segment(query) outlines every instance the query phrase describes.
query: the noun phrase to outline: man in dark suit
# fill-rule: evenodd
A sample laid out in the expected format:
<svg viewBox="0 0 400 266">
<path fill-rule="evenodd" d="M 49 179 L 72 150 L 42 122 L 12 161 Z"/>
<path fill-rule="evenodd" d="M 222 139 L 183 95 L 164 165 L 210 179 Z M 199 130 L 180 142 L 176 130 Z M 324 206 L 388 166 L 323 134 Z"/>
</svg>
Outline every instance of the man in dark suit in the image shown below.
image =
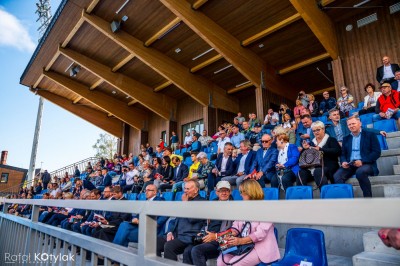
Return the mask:
<svg viewBox="0 0 400 266">
<path fill-rule="evenodd" d="M 201 219 L 183 218 L 176 218 L 174 226 L 170 229 L 165 237 L 158 237 L 157 242 L 157 256 L 161 256 L 161 252 L 164 252 L 164 258 L 172 260 L 177 261 L 177 255 L 181 254 L 185 252 L 186 248 L 191 248 L 192 243 L 192 239 L 201 229 L 204 225 L 205 221 Z M 200 185 L 196 180 L 190 180 L 185 183 L 184 193 L 182 197 L 182 201 L 199 201 L 206 200 L 199 195 Z"/>
<path fill-rule="evenodd" d="M 118 244 L 127 247 L 130 242 L 138 243 L 139 221 L 139 215 L 134 214 L 131 221 L 125 221 L 121 223 L 115 236 L 113 242 L 114 244 Z M 165 199 L 157 195 L 158 191 L 156 186 L 150 183 L 145 189 L 146 199 L 148 201 L 164 201 Z M 157 218 L 157 232 L 159 236 L 162 236 L 164 231 L 163 230 L 165 224 L 169 217 L 161 216 Z"/>
<path fill-rule="evenodd" d="M 175 167 L 173 168 L 174 176 L 172 180 L 167 183 L 161 184 L 159 188 L 161 192 L 165 191 L 165 189 L 171 189 L 171 187 L 173 192 L 174 192 L 182 190 L 183 183 L 184 183 L 183 179 L 189 176 L 189 169 L 186 165 L 182 163 L 180 158 L 178 157 L 173 157 L 172 159 L 172 163 L 173 163 Z"/>
<path fill-rule="evenodd" d="M 395 90 L 399 91 L 400 93 L 400 70 L 399 70 L 395 72 L 395 76 L 394 80 L 391 84 L 392 89 Z"/>
<path fill-rule="evenodd" d="M 278 150 L 271 146 L 272 142 L 272 138 L 269 134 L 264 134 L 261 139 L 262 144 L 262 148 L 257 151 L 255 159 L 251 168 L 251 173 L 253 173 L 245 178 L 252 178 L 256 180 L 260 183 L 261 187 L 265 187 L 265 182 L 270 182 L 272 178 L 276 171 L 275 166 L 277 162 L 278 154 Z"/>
<path fill-rule="evenodd" d="M 240 184 L 247 175 L 251 173 L 251 168 L 255 159 L 257 153 L 253 151 L 252 148 L 251 144 L 249 140 L 244 140 L 240 141 L 240 150 L 241 152 L 235 160 L 234 163 L 234 172 L 233 170 L 234 175 L 230 176 L 225 176 L 220 180 L 227 181 L 232 185 L 237 185 L 238 188 Z"/>
<path fill-rule="evenodd" d="M 128 213 L 114 212 L 107 212 L 107 214 L 102 217 L 98 218 L 99 226 L 94 230 L 93 237 L 100 239 L 105 241 L 112 242 L 118 229 L 118 228 L 123 221 L 128 221 L 132 215 Z M 112 200 L 127 200 L 123 195 L 122 190 L 120 186 L 115 186 L 112 190 L 114 195 Z"/>
<path fill-rule="evenodd" d="M 215 173 L 217 177 L 221 178 L 223 177 L 232 175 L 234 171 L 234 165 L 232 157 L 232 152 L 234 148 L 232 143 L 228 142 L 226 144 L 225 142 L 223 153 L 218 154 L 215 165 L 216 167 L 217 168 L 213 170 L 214 175 Z"/>
<path fill-rule="evenodd" d="M 400 70 L 400 68 L 398 64 L 392 64 L 390 63 L 390 59 L 388 56 L 384 56 L 382 59 L 383 65 L 377 68 L 376 78 L 379 84 L 380 83 L 386 82 L 391 83 L 394 81 L 395 73 L 396 71 Z"/>
<path fill-rule="evenodd" d="M 363 192 L 364 197 L 372 197 L 372 190 L 370 181 L 368 177 L 376 175 L 379 173 L 376 162 L 379 157 L 380 157 L 381 153 L 379 142 L 375 134 L 361 129 L 361 120 L 357 117 L 352 117 L 347 120 L 347 124 L 351 134 L 344 137 L 342 147 L 342 154 L 340 159 L 341 163 L 341 167 L 334 175 L 335 183 L 343 183 L 353 175 L 355 174 L 358 181 Z"/>
<path fill-rule="evenodd" d="M 76 178 L 74 179 L 75 187 L 73 191 L 74 196 L 78 196 L 79 197 L 80 192 L 84 189 L 91 191 L 92 190 L 97 188 L 89 181 L 87 180 L 81 180 L 80 178 Z"/>
</svg>

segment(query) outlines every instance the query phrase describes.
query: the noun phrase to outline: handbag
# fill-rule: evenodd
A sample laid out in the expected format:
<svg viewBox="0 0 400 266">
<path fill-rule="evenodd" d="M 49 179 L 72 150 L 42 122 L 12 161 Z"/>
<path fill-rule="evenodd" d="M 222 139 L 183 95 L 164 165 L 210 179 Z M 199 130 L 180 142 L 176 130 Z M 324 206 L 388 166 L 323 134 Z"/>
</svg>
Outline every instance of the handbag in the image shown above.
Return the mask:
<svg viewBox="0 0 400 266">
<path fill-rule="evenodd" d="M 301 154 L 299 160 L 299 167 L 302 168 L 307 168 L 318 167 L 322 166 L 323 162 L 323 153 L 315 149 L 311 148 L 304 150 Z"/>
<path fill-rule="evenodd" d="M 248 244 L 240 245 L 227 248 L 225 244 L 225 250 L 221 252 L 222 257 L 222 261 L 227 265 L 233 265 L 237 263 L 247 256 L 254 248 L 255 244 L 254 243 L 250 243 Z M 218 242 L 220 243 L 220 248 L 226 242 L 223 238 L 225 238 L 233 236 L 233 231 L 236 231 L 237 233 L 236 237 L 243 237 L 242 234 L 243 230 L 248 226 L 249 234 L 251 233 L 251 223 L 247 221 L 244 224 L 241 231 L 233 227 L 229 228 L 228 230 L 218 234 L 217 235 Z M 224 258 L 224 254 L 228 254 L 236 256 L 241 256 L 240 258 L 233 262 L 229 263 L 225 262 Z M 221 237 L 222 235 L 222 240 L 221 241 Z"/>
</svg>

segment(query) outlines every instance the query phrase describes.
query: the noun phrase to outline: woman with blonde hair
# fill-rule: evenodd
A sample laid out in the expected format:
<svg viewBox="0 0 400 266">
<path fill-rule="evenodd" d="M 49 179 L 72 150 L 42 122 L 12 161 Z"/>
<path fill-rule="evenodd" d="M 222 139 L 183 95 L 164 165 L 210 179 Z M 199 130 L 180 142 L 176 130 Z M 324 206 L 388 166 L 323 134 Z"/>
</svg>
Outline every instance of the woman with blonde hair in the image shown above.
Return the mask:
<svg viewBox="0 0 400 266">
<path fill-rule="evenodd" d="M 304 109 L 306 109 L 305 105 L 304 107 L 302 101 L 298 99 L 297 101 L 296 99 L 296 105 L 294 109 L 294 117 L 297 125 L 300 121 L 300 117 L 303 112 Z"/>
<path fill-rule="evenodd" d="M 315 98 L 313 94 L 308 94 L 309 102 L 308 107 L 307 105 L 307 109 L 309 109 L 311 113 L 311 116 L 314 117 L 318 117 L 319 115 L 318 107 L 318 103 L 315 100 Z"/>
<path fill-rule="evenodd" d="M 220 254 L 217 261 L 217 266 L 226 265 L 241 265 L 245 266 L 250 265 L 257 265 L 262 262 L 268 264 L 279 259 L 280 255 L 276 239 L 274 233 L 274 226 L 272 223 L 264 222 L 238 221 L 234 221 L 232 227 L 234 236 L 228 237 L 228 246 L 237 246 L 249 244 L 254 244 L 254 246 L 250 252 L 245 255 Z M 239 189 L 244 201 L 253 200 L 264 200 L 264 193 L 259 183 L 255 180 L 251 179 L 247 179 L 242 182 L 239 187 Z"/>
</svg>

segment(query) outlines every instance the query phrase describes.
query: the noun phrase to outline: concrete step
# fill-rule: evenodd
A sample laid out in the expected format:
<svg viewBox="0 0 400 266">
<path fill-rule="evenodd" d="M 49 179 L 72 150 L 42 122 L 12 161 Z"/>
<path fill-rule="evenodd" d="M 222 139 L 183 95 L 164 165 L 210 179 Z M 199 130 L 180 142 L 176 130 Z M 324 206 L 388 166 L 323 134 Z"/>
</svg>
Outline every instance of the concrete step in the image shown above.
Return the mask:
<svg viewBox="0 0 400 266">
<path fill-rule="evenodd" d="M 400 256 L 399 256 L 388 254 L 372 252 L 366 252 L 366 251 L 356 255 L 352 257 L 353 265 L 356 266 L 400 266 Z"/>
<path fill-rule="evenodd" d="M 384 176 L 389 175 L 393 175 L 394 173 L 393 169 L 393 165 L 397 165 L 400 164 L 399 162 L 400 152 L 400 148 L 396 148 L 396 149 L 383 150 L 381 153 L 381 157 L 377 160 L 377 164 L 379 171 L 379 175 Z"/>
<path fill-rule="evenodd" d="M 387 137 L 385 138 L 389 139 L 393 138 L 400 137 L 400 131 L 395 131 L 397 132 L 393 132 L 387 133 Z"/>
<path fill-rule="evenodd" d="M 400 175 L 400 165 L 393 165 L 394 174 L 396 175 Z"/>
<path fill-rule="evenodd" d="M 372 193 L 373 197 L 380 197 L 387 198 L 400 197 L 400 185 L 376 185 L 372 186 Z M 363 194 L 361 188 L 358 186 L 354 186 L 353 191 L 355 199 L 356 198 L 362 198 Z"/>
<path fill-rule="evenodd" d="M 395 149 L 400 148 L 400 136 L 398 137 L 386 138 L 386 139 L 388 146 L 389 149 Z"/>
<path fill-rule="evenodd" d="M 378 235 L 378 231 L 374 230 L 366 233 L 364 233 L 363 238 L 364 250 L 368 252 L 374 252 L 388 254 L 399 256 L 400 256 L 400 251 L 393 248 L 390 248 L 384 245 Z"/>
<path fill-rule="evenodd" d="M 373 176 L 369 177 L 372 186 L 373 185 L 377 185 L 396 184 L 400 184 L 400 175 L 385 175 L 383 176 Z M 355 178 L 351 178 L 345 183 L 351 184 L 354 186 L 359 186 L 358 180 Z"/>
</svg>

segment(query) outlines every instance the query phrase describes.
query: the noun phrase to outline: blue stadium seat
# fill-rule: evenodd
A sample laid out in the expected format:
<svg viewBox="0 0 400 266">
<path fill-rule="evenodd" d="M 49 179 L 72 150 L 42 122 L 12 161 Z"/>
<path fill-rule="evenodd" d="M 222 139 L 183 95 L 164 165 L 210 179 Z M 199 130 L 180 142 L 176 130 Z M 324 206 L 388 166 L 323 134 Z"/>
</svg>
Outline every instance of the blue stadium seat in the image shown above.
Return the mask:
<svg viewBox="0 0 400 266">
<path fill-rule="evenodd" d="M 381 150 L 388 150 L 388 145 L 386 139 L 386 138 L 381 135 L 377 135 L 378 140 L 380 144 Z"/>
<path fill-rule="evenodd" d="M 312 187 L 310 186 L 292 186 L 294 187 L 289 187 L 286 191 L 286 200 L 296 200 L 307 199 L 311 199 L 313 198 Z"/>
<path fill-rule="evenodd" d="M 210 193 L 209 200 L 213 200 L 217 198 L 216 191 L 214 190 L 213 189 Z"/>
<path fill-rule="evenodd" d="M 242 196 L 241 195 L 239 190 L 238 189 L 234 189 L 233 191 L 232 189 L 232 194 L 231 194 L 234 200 L 243 200 Z"/>
<path fill-rule="evenodd" d="M 185 193 L 181 191 L 179 193 L 178 191 L 175 195 L 175 197 L 174 201 L 182 201 L 182 195 Z"/>
<path fill-rule="evenodd" d="M 372 124 L 373 122 L 373 117 L 374 113 L 367 113 L 369 114 L 365 114 L 360 116 L 359 117 L 361 121 L 363 126 L 365 126 L 369 124 Z"/>
<path fill-rule="evenodd" d="M 357 108 L 357 109 L 361 110 L 364 106 L 364 102 L 362 101 L 363 102 L 359 102 Z"/>
<path fill-rule="evenodd" d="M 325 116 L 322 116 L 318 117 L 318 120 L 324 123 L 326 123 L 328 121 L 328 117 L 324 115 Z"/>
<path fill-rule="evenodd" d="M 210 160 L 212 155 L 212 153 L 207 153 L 207 159 Z"/>
<path fill-rule="evenodd" d="M 200 196 L 206 199 L 207 197 L 207 192 L 203 190 L 200 190 L 199 193 Z"/>
<path fill-rule="evenodd" d="M 217 143 L 216 141 L 215 141 L 211 143 L 211 152 L 213 153 L 217 153 L 218 148 Z"/>
<path fill-rule="evenodd" d="M 135 200 L 133 201 L 137 200 L 137 193 L 130 193 L 128 196 L 128 200 Z"/>
<path fill-rule="evenodd" d="M 172 192 L 164 192 L 162 195 L 162 196 L 165 200 L 166 201 L 171 201 L 173 200 L 173 196 L 175 194 Z"/>
<path fill-rule="evenodd" d="M 328 265 L 325 246 L 324 235 L 322 231 L 313 229 L 303 228 L 292 228 L 287 232 L 285 253 L 283 259 L 276 263 L 272 263 L 272 266 L 283 266 L 299 264 L 302 261 L 312 262 L 312 265 L 324 266 Z"/>
<path fill-rule="evenodd" d="M 188 157 L 186 157 L 184 161 L 184 164 L 188 166 L 189 168 L 193 163 L 193 162 L 190 156 Z"/>
<path fill-rule="evenodd" d="M 138 196 L 138 200 L 141 201 L 146 201 L 146 194 L 144 193 L 140 193 Z"/>
<path fill-rule="evenodd" d="M 329 185 L 324 185 L 321 189 L 321 199 L 328 199 L 347 198 L 354 198 L 353 190 L 353 186 L 350 184 L 333 184 Z"/>
<path fill-rule="evenodd" d="M 39 195 L 34 195 L 34 199 L 42 199 L 43 198 L 43 194 L 37 194 Z"/>
<path fill-rule="evenodd" d="M 181 154 L 185 153 L 186 151 L 187 153 L 187 148 L 182 148 L 181 150 Z"/>
<path fill-rule="evenodd" d="M 312 117 L 312 122 L 315 122 L 319 120 L 318 117 Z"/>
<path fill-rule="evenodd" d="M 279 198 L 279 189 L 277 188 L 263 188 L 264 196 L 264 200 L 278 200 Z"/>
<path fill-rule="evenodd" d="M 396 121 L 393 119 L 384 119 L 386 120 L 381 120 L 374 122 L 373 121 L 373 125 L 374 129 L 377 129 L 383 131 L 390 132 L 394 132 L 398 130 L 397 128 Z"/>
<path fill-rule="evenodd" d="M 174 154 L 178 155 L 182 155 L 181 154 L 180 150 L 176 150 L 175 149 Z"/>
<path fill-rule="evenodd" d="M 355 114 L 353 113 L 359 112 L 359 109 L 353 109 L 349 111 L 349 116 L 353 116 Z"/>
<path fill-rule="evenodd" d="M 47 189 L 43 189 L 41 192 L 41 194 L 47 193 L 49 191 Z"/>
</svg>

